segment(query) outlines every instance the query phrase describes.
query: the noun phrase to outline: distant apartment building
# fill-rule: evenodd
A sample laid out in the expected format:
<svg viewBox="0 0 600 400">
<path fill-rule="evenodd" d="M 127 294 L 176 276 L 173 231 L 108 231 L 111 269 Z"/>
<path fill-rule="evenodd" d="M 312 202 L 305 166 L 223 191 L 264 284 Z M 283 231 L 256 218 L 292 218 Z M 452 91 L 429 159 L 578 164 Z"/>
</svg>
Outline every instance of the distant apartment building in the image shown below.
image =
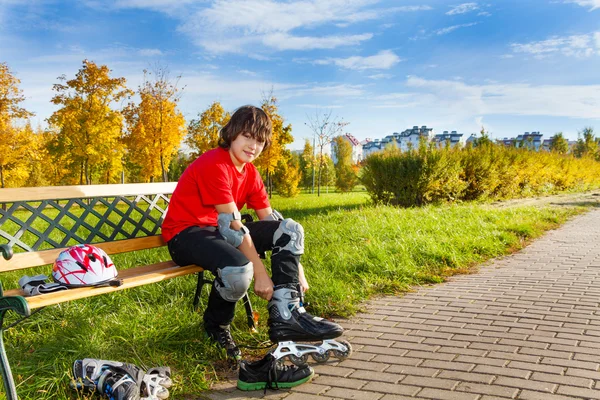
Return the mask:
<svg viewBox="0 0 600 400">
<path fill-rule="evenodd" d="M 395 132 L 391 135 L 389 135 L 380 140 L 378 139 L 365 143 L 362 148 L 363 152 L 363 158 L 365 158 L 369 155 L 383 150 L 388 146 L 393 146 L 400 149 L 402 151 L 406 151 L 412 148 L 416 148 L 418 146 L 420 138 L 423 137 L 429 142 L 434 136 L 433 128 L 428 128 L 424 126 L 419 127 L 414 125 L 412 129 L 407 129 L 400 133 Z"/>
<path fill-rule="evenodd" d="M 356 164 L 357 163 L 363 160 L 363 145 L 351 134 L 347 133 L 340 136 L 351 145 L 352 149 L 352 162 Z M 335 141 L 331 141 L 331 157 L 334 164 L 337 164 L 337 159 L 335 149 L 336 145 Z"/>
<path fill-rule="evenodd" d="M 444 130 L 443 133 L 435 135 L 432 140 L 437 146 L 441 148 L 447 145 L 452 148 L 457 146 L 461 147 L 464 143 L 463 133 L 457 133 L 457 131 L 453 131 L 449 132 Z"/>
</svg>

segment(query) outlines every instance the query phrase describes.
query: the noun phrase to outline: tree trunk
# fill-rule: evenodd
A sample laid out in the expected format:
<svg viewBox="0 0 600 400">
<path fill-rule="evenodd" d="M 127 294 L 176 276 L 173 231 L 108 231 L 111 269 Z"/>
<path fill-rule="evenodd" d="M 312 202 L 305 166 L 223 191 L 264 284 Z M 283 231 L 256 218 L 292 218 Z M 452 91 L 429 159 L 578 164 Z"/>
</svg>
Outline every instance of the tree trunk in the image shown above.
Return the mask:
<svg viewBox="0 0 600 400">
<path fill-rule="evenodd" d="M 167 172 L 164 165 L 164 157 L 161 153 L 160 160 L 161 166 L 162 178 L 163 182 L 167 182 L 168 180 Z"/>
<path fill-rule="evenodd" d="M 5 187 L 4 177 L 3 170 L 4 168 L 1 164 L 0 166 L 0 187 L 3 188 Z"/>
</svg>

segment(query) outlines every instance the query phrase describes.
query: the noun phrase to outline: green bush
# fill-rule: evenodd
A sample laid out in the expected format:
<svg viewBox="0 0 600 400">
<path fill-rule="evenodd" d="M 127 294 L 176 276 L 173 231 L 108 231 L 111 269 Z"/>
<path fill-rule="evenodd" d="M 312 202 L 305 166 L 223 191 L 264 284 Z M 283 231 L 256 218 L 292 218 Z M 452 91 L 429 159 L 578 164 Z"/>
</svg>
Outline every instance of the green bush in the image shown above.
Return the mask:
<svg viewBox="0 0 600 400">
<path fill-rule="evenodd" d="M 440 148 L 422 143 L 418 148 L 403 152 L 393 149 L 371 155 L 365 161 L 363 168 L 362 181 L 374 202 L 408 207 L 443 202 L 517 198 L 541 195 L 573 190 L 586 190 L 600 186 L 600 163 L 591 158 L 575 158 L 569 155 L 545 152 L 536 152 L 526 149 L 508 148 L 490 143 L 485 143 L 477 147 L 468 147 L 464 149 Z"/>
</svg>

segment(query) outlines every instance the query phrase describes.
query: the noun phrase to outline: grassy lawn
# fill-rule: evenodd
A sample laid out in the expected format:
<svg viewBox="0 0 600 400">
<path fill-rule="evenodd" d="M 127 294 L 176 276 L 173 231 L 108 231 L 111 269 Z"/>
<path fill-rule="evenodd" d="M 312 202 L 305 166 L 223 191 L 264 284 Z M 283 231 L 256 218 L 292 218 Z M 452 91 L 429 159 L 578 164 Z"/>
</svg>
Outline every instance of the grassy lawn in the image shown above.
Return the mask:
<svg viewBox="0 0 600 400">
<path fill-rule="evenodd" d="M 405 209 L 383 206 L 372 207 L 365 192 L 358 191 L 348 194 L 324 193 L 320 196 L 304 194 L 292 200 L 274 196 L 272 203 L 284 216 L 294 218 L 304 225 L 306 233 L 306 250 L 303 261 L 311 288 L 306 299 L 313 314 L 334 317 L 347 317 L 360 310 L 362 300 L 374 295 L 401 293 L 420 285 L 442 282 L 448 275 L 471 272 L 474 266 L 486 260 L 515 251 L 545 231 L 557 227 L 568 218 L 585 210 L 581 207 L 515 207 L 497 208 L 487 205 L 455 205 Z M 21 399 L 89 399 L 67 387 L 73 360 L 88 357 L 130 362 L 145 368 L 166 364 L 172 368 L 174 383 L 171 398 L 199 398 L 226 369 L 225 356 L 204 338 L 201 313 L 193 310 L 191 304 L 196 282 L 193 275 L 121 292 L 50 307 L 5 332 L 5 343 Z M 233 329 L 234 335 L 246 354 L 263 354 L 268 343 L 266 302 L 251 294 L 252 301 L 260 316 L 258 334 L 247 332 L 243 307 L 239 305 Z M 169 259 L 165 248 L 128 255 L 118 255 L 113 258 L 119 269 Z M 50 273 L 50 268 L 42 267 L 32 271 L 4 274 L 4 287 L 14 287 L 22 274 Z M 15 315 L 8 315 L 8 323 L 16 320 Z"/>
</svg>

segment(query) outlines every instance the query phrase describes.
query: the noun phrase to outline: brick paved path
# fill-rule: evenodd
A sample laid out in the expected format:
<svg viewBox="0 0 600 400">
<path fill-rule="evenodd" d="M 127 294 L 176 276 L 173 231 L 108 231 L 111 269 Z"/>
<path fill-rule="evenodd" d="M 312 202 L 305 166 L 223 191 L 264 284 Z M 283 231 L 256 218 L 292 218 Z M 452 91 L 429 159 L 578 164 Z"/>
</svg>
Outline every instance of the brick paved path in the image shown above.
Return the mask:
<svg viewBox="0 0 600 400">
<path fill-rule="evenodd" d="M 299 386 L 290 391 L 268 392 L 266 398 L 294 400 L 356 399 L 361 400 L 444 399 L 488 400 L 499 399 L 557 400 L 562 399 L 600 399 L 600 210 L 595 210 L 571 221 L 559 229 L 549 233 L 519 253 L 493 262 L 481 268 L 478 274 L 454 277 L 447 283 L 424 288 L 402 297 L 386 297 L 367 302 L 367 311 L 342 324 L 347 330 L 344 336 L 353 344 L 355 351 L 351 358 L 340 362 L 334 360 L 322 365 L 312 364 L 318 374 L 312 383 Z M 214 399 L 263 397 L 263 391 L 245 393 L 233 389 L 234 382 L 219 386 L 210 397 Z"/>
</svg>

